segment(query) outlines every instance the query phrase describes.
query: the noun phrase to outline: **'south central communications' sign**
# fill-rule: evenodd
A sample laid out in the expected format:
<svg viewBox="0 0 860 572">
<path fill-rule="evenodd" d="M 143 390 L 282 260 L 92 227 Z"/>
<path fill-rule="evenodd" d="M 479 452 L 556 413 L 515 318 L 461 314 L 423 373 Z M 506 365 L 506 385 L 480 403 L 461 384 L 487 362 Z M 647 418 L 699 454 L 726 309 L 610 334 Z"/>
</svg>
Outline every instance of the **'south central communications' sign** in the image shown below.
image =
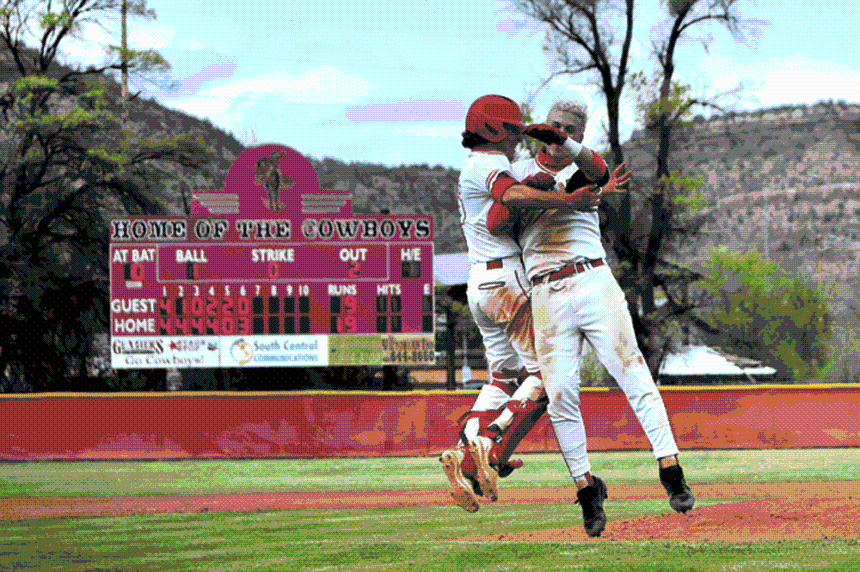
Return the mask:
<svg viewBox="0 0 860 572">
<path fill-rule="evenodd" d="M 111 359 L 113 368 L 171 368 L 421 364 L 434 362 L 433 221 L 430 215 L 353 215 L 350 191 L 322 190 L 310 161 L 295 151 L 281 145 L 263 145 L 245 150 L 230 167 L 222 190 L 193 192 L 190 217 L 130 216 L 111 220 L 110 269 Z"/>
</svg>

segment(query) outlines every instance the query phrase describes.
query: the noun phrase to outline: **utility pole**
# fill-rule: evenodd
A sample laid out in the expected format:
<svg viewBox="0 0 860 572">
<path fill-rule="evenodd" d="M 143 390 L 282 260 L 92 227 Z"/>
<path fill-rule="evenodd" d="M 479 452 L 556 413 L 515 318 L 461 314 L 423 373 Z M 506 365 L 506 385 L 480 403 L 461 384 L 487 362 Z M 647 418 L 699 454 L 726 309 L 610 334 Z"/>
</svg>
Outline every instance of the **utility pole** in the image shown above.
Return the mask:
<svg viewBox="0 0 860 572">
<path fill-rule="evenodd" d="M 127 49 L 127 0 L 122 0 L 121 5 L 121 50 L 120 54 L 121 58 L 121 87 L 122 111 L 123 119 L 126 123 L 129 117 L 128 112 L 128 72 Z"/>
</svg>

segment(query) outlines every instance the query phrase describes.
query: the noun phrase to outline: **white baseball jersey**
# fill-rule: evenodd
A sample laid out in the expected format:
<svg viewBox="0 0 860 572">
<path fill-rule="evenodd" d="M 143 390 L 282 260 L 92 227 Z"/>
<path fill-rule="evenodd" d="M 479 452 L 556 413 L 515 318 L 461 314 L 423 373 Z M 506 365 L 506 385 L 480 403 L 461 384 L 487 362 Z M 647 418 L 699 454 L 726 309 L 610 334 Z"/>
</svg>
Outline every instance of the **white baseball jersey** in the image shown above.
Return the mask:
<svg viewBox="0 0 860 572">
<path fill-rule="evenodd" d="M 555 209 L 545 209 L 537 211 L 527 212 L 523 218 L 519 239 L 522 250 L 522 256 L 528 277 L 532 279 L 537 276 L 556 270 L 565 265 L 582 260 L 604 258 L 606 254 L 601 241 L 598 211 L 589 212 L 577 211 L 572 212 Z M 541 163 L 539 158 L 519 161 L 512 165 L 511 173 L 518 181 L 542 171 L 554 176 L 559 184 L 563 185 L 578 169 L 574 163 L 557 172 Z"/>
<path fill-rule="evenodd" d="M 510 173 L 511 165 L 506 156 L 499 152 L 471 151 L 461 171 L 459 180 L 458 203 L 463 231 L 467 245 L 469 261 L 473 263 L 482 262 L 520 255 L 521 249 L 511 236 L 492 236 L 487 228 L 487 217 L 494 200 L 491 194 L 492 187 L 499 175 L 506 172 Z"/>
<path fill-rule="evenodd" d="M 494 201 L 491 190 L 498 177 L 510 171 L 510 163 L 505 155 L 497 152 L 471 151 L 466 160 L 459 181 L 459 206 L 463 231 L 467 242 L 470 265 L 467 293 L 469 307 L 484 342 L 486 360 L 492 376 L 498 379 L 505 371 L 513 372 L 510 377 L 514 379 L 518 370 L 524 366 L 533 373 L 538 370 L 534 346 L 528 283 L 520 256 L 521 251 L 515 240 L 508 235 L 492 236 L 487 227 L 488 212 Z"/>
</svg>

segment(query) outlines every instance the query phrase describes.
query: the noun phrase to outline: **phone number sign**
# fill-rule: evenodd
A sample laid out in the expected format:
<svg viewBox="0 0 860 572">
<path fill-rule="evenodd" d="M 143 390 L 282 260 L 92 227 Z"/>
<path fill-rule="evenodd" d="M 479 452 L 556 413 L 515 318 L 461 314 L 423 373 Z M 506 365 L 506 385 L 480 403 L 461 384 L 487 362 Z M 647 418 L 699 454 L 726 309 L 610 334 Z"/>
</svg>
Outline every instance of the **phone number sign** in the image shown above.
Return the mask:
<svg viewBox="0 0 860 572">
<path fill-rule="evenodd" d="M 245 150 L 230 167 L 223 190 L 194 192 L 190 217 L 125 217 L 111 220 L 110 269 L 111 362 L 114 368 L 236 367 L 418 364 L 434 362 L 433 221 L 429 215 L 353 215 L 350 191 L 321 191 L 310 162 L 292 149 L 276 145 L 265 145 Z"/>
</svg>

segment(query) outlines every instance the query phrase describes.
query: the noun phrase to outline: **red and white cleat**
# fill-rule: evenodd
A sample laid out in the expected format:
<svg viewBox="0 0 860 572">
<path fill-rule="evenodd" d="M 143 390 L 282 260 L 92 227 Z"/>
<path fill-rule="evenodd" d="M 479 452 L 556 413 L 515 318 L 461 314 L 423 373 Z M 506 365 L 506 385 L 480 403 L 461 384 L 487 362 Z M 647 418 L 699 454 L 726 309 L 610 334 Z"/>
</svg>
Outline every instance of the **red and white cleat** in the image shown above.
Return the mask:
<svg viewBox="0 0 860 572">
<path fill-rule="evenodd" d="M 450 493 L 456 504 L 468 512 L 475 512 L 479 510 L 479 504 L 471 483 L 462 472 L 461 465 L 465 455 L 464 451 L 460 449 L 445 450 L 440 456 L 439 460 L 448 479 L 450 484 Z"/>
<path fill-rule="evenodd" d="M 498 473 L 490 464 L 490 455 L 494 444 L 492 440 L 486 437 L 481 436 L 477 436 L 469 441 L 469 450 L 477 468 L 476 477 L 484 496 L 489 500 L 494 502 L 498 499 L 497 484 Z"/>
</svg>

